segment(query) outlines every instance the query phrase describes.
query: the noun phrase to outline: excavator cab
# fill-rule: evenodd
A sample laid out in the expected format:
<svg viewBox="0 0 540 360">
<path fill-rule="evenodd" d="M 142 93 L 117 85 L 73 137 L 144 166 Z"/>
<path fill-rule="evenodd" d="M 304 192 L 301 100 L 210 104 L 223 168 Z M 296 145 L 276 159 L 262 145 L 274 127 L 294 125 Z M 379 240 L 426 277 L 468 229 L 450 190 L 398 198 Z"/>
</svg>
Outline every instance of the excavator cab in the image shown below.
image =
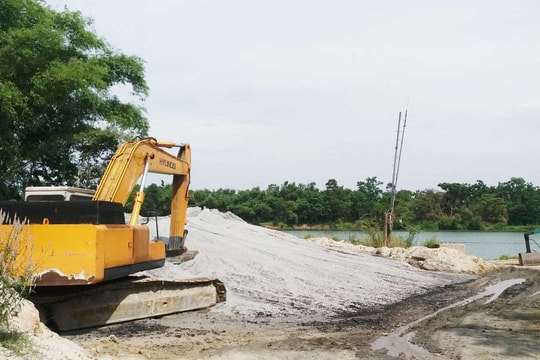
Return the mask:
<svg viewBox="0 0 540 360">
<path fill-rule="evenodd" d="M 30 186 L 25 189 L 25 193 L 24 200 L 27 201 L 91 201 L 95 190 L 74 187 L 64 186 Z"/>
</svg>

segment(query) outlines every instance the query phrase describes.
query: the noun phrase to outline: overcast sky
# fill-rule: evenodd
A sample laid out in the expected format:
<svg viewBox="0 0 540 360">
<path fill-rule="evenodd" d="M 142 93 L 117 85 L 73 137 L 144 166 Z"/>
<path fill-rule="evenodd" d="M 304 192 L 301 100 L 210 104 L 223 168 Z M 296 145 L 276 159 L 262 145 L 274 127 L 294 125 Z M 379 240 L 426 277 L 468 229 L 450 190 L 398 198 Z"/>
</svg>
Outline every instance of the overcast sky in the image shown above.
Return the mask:
<svg viewBox="0 0 540 360">
<path fill-rule="evenodd" d="M 93 20 L 94 31 L 122 53 L 139 56 L 144 60 L 150 93 L 145 105 L 150 123 L 150 135 L 159 139 L 192 144 L 192 189 L 249 189 L 287 181 L 306 184 L 314 181 L 321 190 L 332 177 L 340 185 L 353 189 L 368 177 L 376 177 L 385 184 L 391 182 L 398 115 L 408 107 L 408 116 L 397 188 L 413 190 L 436 189 L 440 182 L 474 183 L 479 179 L 492 186 L 518 176 L 540 187 L 540 1 L 458 1 L 266 0 L 223 1 L 47 0 L 54 10 L 77 10 Z"/>
</svg>

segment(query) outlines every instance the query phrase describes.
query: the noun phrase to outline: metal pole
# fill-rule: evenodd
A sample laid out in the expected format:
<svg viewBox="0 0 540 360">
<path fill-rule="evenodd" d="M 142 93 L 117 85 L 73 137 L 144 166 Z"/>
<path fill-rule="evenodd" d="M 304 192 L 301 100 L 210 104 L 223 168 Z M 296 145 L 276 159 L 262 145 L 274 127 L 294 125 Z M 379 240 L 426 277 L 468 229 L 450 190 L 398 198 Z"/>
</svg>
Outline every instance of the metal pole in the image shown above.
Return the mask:
<svg viewBox="0 0 540 360">
<path fill-rule="evenodd" d="M 148 154 L 145 160 L 145 167 L 142 178 L 140 184 L 140 188 L 135 197 L 134 202 L 132 213 L 130 219 L 130 225 L 134 225 L 137 224 L 139 215 L 141 210 L 142 204 L 144 201 L 144 187 L 149 167 L 150 160 L 150 156 Z"/>
<path fill-rule="evenodd" d="M 400 139 L 401 121 L 401 112 L 399 112 L 396 140 L 394 158 L 392 179 L 391 190 L 391 198 L 390 207 L 389 211 L 385 215 L 385 226 L 384 231 L 385 245 L 388 246 L 390 239 L 393 226 L 393 213 L 395 201 L 396 186 L 397 178 L 397 173 L 398 169 L 397 165 L 398 153 L 398 148 Z"/>
<path fill-rule="evenodd" d="M 392 212 L 394 207 L 395 197 L 396 182 L 397 176 L 397 163 L 398 149 L 400 136 L 401 122 L 401 112 L 399 112 L 398 123 L 397 134 L 396 139 L 395 150 L 393 167 L 392 184 L 392 193 L 390 207 L 390 211 Z"/>
<path fill-rule="evenodd" d="M 401 134 L 401 140 L 398 159 L 396 175 L 395 180 L 395 187 L 397 187 L 397 185 L 399 173 L 401 158 L 402 151 L 406 125 L 407 119 L 408 109 L 406 109 L 404 117 L 404 121 Z"/>
<path fill-rule="evenodd" d="M 529 236 L 530 234 L 526 232 L 525 234 L 524 232 L 524 236 L 526 248 L 526 253 L 531 253 L 530 242 Z"/>
</svg>

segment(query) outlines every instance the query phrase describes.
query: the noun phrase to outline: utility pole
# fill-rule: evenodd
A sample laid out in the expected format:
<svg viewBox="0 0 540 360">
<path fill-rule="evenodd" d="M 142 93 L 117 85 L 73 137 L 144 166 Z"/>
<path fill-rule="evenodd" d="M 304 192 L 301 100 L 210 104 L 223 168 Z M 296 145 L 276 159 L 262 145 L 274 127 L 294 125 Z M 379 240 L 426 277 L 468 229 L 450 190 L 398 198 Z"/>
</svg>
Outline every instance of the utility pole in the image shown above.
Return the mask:
<svg viewBox="0 0 540 360">
<path fill-rule="evenodd" d="M 385 214 L 385 223 L 384 230 L 385 246 L 388 246 L 390 242 L 390 239 L 393 228 L 394 211 L 396 191 L 399 172 L 402 151 L 408 112 L 406 108 L 404 116 L 403 127 L 401 124 L 402 113 L 400 111 L 398 118 L 398 123 L 395 147 L 393 169 L 391 188 L 391 197 L 389 209 Z"/>
</svg>

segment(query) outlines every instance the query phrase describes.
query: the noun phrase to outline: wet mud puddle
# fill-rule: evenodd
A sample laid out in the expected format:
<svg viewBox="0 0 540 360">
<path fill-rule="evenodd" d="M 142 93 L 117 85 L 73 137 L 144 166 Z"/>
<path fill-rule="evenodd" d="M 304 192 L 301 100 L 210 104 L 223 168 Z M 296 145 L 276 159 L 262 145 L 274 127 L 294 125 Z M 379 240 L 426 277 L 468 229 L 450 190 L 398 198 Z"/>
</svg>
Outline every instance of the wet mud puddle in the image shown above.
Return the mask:
<svg viewBox="0 0 540 360">
<path fill-rule="evenodd" d="M 411 358 L 430 359 L 445 359 L 439 354 L 435 355 L 423 348 L 410 342 L 415 337 L 415 331 L 408 331 L 409 329 L 422 322 L 433 317 L 442 312 L 452 308 L 462 306 L 488 296 L 492 296 L 483 304 L 487 304 L 495 300 L 508 288 L 514 285 L 524 283 L 525 279 L 520 278 L 516 279 L 505 280 L 489 286 L 481 293 L 445 307 L 412 322 L 399 327 L 394 331 L 379 338 L 372 343 L 371 348 L 373 351 L 384 350 L 385 348 L 387 356 L 397 357 L 402 353 Z"/>
</svg>

